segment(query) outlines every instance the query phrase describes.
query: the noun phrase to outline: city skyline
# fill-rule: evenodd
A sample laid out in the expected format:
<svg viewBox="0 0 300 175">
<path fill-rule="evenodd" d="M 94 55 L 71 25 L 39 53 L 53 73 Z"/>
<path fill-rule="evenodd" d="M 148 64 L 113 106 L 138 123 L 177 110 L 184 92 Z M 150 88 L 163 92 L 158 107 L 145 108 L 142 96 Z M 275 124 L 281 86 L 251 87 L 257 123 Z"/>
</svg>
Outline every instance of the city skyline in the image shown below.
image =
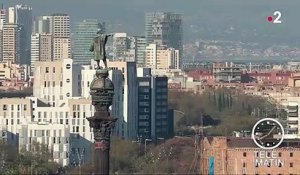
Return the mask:
<svg viewBox="0 0 300 175">
<path fill-rule="evenodd" d="M 95 18 L 107 23 L 107 29 L 112 32 L 125 32 L 131 35 L 144 35 L 143 17 L 146 12 L 165 11 L 174 12 L 184 14 L 184 42 L 188 41 L 192 41 L 196 38 L 211 39 L 215 40 L 217 39 L 226 40 L 260 42 L 269 44 L 274 43 L 283 43 L 298 44 L 294 37 L 299 37 L 300 33 L 296 30 L 299 26 L 296 22 L 299 15 L 296 8 L 299 4 L 299 1 L 292 0 L 287 3 L 283 3 L 279 0 L 272 1 L 272 3 L 266 0 L 262 1 L 255 0 L 250 2 L 238 2 L 234 0 L 227 0 L 221 3 L 217 0 L 207 1 L 198 1 L 192 0 L 188 3 L 181 1 L 158 1 L 154 0 L 145 2 L 141 2 L 133 0 L 129 0 L 120 2 L 116 1 L 90 1 L 90 3 L 84 4 L 83 1 L 76 0 L 69 4 L 68 0 L 62 1 L 41 2 L 33 1 L 4 1 L 5 6 L 14 5 L 13 3 L 26 3 L 33 6 L 33 10 L 34 16 L 45 15 L 45 13 L 52 13 L 54 8 L 56 12 L 68 13 L 71 17 L 73 31 L 74 22 L 90 18 Z M 282 14 L 282 19 L 283 23 L 279 25 L 270 25 L 266 18 L 271 15 L 275 10 L 280 10 Z M 77 13 L 78 10 L 82 10 L 86 13 Z M 282 31 L 285 35 L 281 35 Z"/>
<path fill-rule="evenodd" d="M 43 2 L 36 0 L 13 1 L 5 0 L 0 16 L 0 100 L 0 173 L 15 172 L 20 174 L 62 172 L 73 171 L 77 174 L 83 174 L 105 172 L 117 173 L 174 174 L 208 173 L 212 175 L 232 173 L 240 174 L 277 173 L 297 172 L 300 168 L 296 166 L 300 151 L 300 60 L 299 24 L 291 22 L 297 18 L 299 1 L 293 0 L 289 3 L 275 0 L 271 4 L 266 0 L 241 1 L 233 0 L 190 0 L 189 2 L 176 0 L 154 0 L 144 1 L 136 0 L 112 1 L 96 0 L 56 0 Z M 9 156 L 12 151 L 15 157 Z"/>
</svg>

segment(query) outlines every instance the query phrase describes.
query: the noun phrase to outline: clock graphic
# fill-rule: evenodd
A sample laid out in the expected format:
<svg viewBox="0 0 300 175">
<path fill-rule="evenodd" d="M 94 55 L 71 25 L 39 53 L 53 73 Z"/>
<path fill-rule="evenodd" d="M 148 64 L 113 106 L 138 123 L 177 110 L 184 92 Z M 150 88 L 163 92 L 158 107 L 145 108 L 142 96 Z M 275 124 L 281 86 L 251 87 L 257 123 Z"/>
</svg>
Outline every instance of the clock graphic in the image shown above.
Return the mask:
<svg viewBox="0 0 300 175">
<path fill-rule="evenodd" d="M 254 126 L 252 130 L 252 138 L 255 144 L 259 147 L 263 149 L 273 149 L 278 147 L 282 142 L 284 138 L 284 131 L 283 127 L 280 122 L 279 123 L 276 119 L 270 118 L 266 118 L 259 120 Z"/>
</svg>

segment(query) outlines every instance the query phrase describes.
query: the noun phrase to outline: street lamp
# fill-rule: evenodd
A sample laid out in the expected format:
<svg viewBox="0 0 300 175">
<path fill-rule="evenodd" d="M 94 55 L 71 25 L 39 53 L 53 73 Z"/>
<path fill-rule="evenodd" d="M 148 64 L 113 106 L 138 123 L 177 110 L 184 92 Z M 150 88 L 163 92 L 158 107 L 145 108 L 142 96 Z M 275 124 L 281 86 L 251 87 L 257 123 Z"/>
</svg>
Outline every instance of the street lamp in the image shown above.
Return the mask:
<svg viewBox="0 0 300 175">
<path fill-rule="evenodd" d="M 174 112 L 177 112 L 183 115 L 185 115 L 185 113 L 183 111 L 177 110 L 174 109 Z"/>
<path fill-rule="evenodd" d="M 162 144 L 165 140 L 165 138 L 161 137 L 158 137 L 157 140 L 162 140 Z M 159 141 L 158 143 L 160 143 Z"/>
<path fill-rule="evenodd" d="M 144 150 L 146 156 L 147 143 L 148 142 L 152 142 L 152 139 L 145 139 L 145 152 Z"/>
</svg>

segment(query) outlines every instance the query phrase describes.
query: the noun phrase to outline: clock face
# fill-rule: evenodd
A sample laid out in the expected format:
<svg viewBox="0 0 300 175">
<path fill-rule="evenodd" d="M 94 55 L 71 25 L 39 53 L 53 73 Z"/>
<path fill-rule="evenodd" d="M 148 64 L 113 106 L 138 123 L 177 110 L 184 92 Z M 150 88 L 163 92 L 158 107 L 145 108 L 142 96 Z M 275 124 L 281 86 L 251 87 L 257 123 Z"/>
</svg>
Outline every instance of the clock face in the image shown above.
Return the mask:
<svg viewBox="0 0 300 175">
<path fill-rule="evenodd" d="M 266 118 L 259 120 L 254 126 L 252 132 L 252 138 L 256 145 L 263 149 L 273 149 L 277 147 L 282 143 L 284 134 L 284 130 L 282 125 L 276 120 L 272 118 Z"/>
</svg>

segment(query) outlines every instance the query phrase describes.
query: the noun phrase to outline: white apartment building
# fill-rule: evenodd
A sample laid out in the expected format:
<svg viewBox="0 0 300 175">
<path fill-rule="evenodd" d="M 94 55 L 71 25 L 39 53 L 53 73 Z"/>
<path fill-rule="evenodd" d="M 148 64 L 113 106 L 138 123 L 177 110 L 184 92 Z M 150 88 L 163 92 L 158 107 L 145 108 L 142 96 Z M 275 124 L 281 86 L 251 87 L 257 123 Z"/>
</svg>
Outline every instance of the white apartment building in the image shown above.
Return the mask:
<svg viewBox="0 0 300 175">
<path fill-rule="evenodd" d="M 148 67 L 154 69 L 179 69 L 179 50 L 175 50 L 174 48 L 167 48 L 167 46 L 161 46 L 154 44 L 149 44 L 146 48 L 145 55 L 145 59 L 146 67 Z"/>
<path fill-rule="evenodd" d="M 18 125 L 19 141 L 19 150 L 34 151 L 34 143 L 39 143 L 47 145 L 50 150 L 53 151 L 53 160 L 61 165 L 65 166 L 69 164 L 69 137 L 70 139 L 69 127 L 68 125 L 48 123 L 49 122 L 40 122 L 36 123 L 29 123 L 25 125 Z"/>
<path fill-rule="evenodd" d="M 55 131 L 56 135 L 50 136 L 57 139 L 57 130 L 67 127 L 69 131 L 69 154 L 63 146 L 52 147 L 55 151 L 66 152 L 56 157 L 57 161 L 62 164 L 65 164 L 68 158 L 70 164 L 80 164 L 88 162 L 92 159 L 92 151 L 93 133 L 86 118 L 93 116 L 94 112 L 94 108 L 91 104 L 90 91 L 89 87 L 94 75 L 95 70 L 91 70 L 92 66 L 83 67 L 75 65 L 71 59 L 64 59 L 50 62 L 36 62 L 34 77 L 33 97 L 19 98 L 0 98 L 0 127 L 6 131 L 8 140 L 17 146 L 20 136 L 24 138 L 21 144 L 26 145 L 31 145 L 28 139 L 33 136 L 29 132 L 36 130 L 47 130 L 51 127 L 53 128 L 50 132 Z M 137 135 L 137 87 L 136 66 L 135 62 L 108 62 L 108 65 L 111 69 L 109 73 L 109 77 L 114 83 L 115 91 L 114 102 L 111 108 L 113 116 L 119 119 L 114 133 L 119 136 L 128 139 L 135 139 Z M 39 143 L 47 142 L 40 139 L 36 138 Z M 68 133 L 65 131 L 65 136 L 66 138 Z M 23 125 L 29 126 L 24 128 Z"/>
<path fill-rule="evenodd" d="M 7 98 L 5 99 L 0 99 L 0 123 L 2 130 L 8 131 L 7 132 L 7 141 L 10 143 L 14 143 L 16 147 L 17 145 L 17 140 L 18 142 L 17 133 L 17 126 L 19 125 L 26 124 L 32 121 L 33 114 L 32 107 L 32 102 L 30 99 L 18 98 Z"/>
<path fill-rule="evenodd" d="M 63 59 L 59 60 L 50 62 L 36 62 L 35 67 L 34 79 L 33 92 L 33 96 L 41 99 L 48 102 L 52 106 L 60 106 L 65 103 L 66 103 L 66 99 L 73 97 L 79 96 L 81 92 L 81 66 L 74 64 L 72 59 Z"/>
<path fill-rule="evenodd" d="M 33 136 L 25 133 L 30 133 L 30 130 L 47 130 L 51 127 L 53 132 L 59 133 L 59 131 L 55 131 L 66 127 L 68 130 L 63 137 L 69 137 L 70 145 L 69 143 L 70 150 L 68 153 L 58 156 L 54 155 L 59 163 L 65 164 L 69 157 L 70 163 L 75 164 L 92 161 L 92 151 L 93 133 L 86 118 L 92 116 L 94 109 L 89 99 L 81 98 L 74 98 L 66 100 L 66 104 L 59 107 L 52 107 L 35 97 L 28 97 L 26 98 L 6 98 L 0 99 L 0 125 L 2 130 L 6 130 L 8 142 L 13 143 L 17 146 L 18 142 L 22 145 L 29 145 L 33 142 L 28 142 L 28 137 Z M 63 152 L 66 151 L 65 147 L 60 144 L 65 144 L 62 139 L 58 146 L 53 146 L 53 151 Z M 47 144 L 47 141 L 43 141 L 40 139 L 34 139 L 38 142 Z M 28 125 L 27 129 L 22 125 Z M 24 140 L 19 140 L 21 136 Z M 51 145 L 50 140 L 47 145 Z M 77 156 L 80 152 L 80 157 Z"/>
</svg>

